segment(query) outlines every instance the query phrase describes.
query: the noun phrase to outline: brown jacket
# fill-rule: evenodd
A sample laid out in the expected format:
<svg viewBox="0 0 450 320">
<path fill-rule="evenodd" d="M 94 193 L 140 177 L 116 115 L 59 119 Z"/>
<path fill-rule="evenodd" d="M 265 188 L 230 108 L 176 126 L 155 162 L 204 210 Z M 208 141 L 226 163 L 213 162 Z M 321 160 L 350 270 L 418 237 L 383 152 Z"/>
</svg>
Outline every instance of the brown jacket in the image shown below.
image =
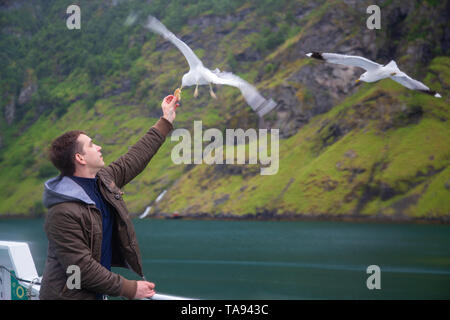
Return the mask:
<svg viewBox="0 0 450 320">
<path fill-rule="evenodd" d="M 44 203 L 49 209 L 44 226 L 48 241 L 48 254 L 41 284 L 40 299 L 95 299 L 97 294 L 104 294 L 112 296 L 121 296 L 131 299 L 135 297 L 137 282 L 133 280 L 128 280 L 121 276 L 104 268 L 100 263 L 102 236 L 102 219 L 101 212 L 95 207 L 95 203 L 88 197 L 84 190 L 69 178 L 60 176 L 45 182 Z M 97 173 L 99 188 L 101 193 L 107 202 L 114 208 L 115 220 L 112 243 L 113 249 L 112 266 L 129 268 L 143 278 L 142 261 L 133 225 L 122 197 L 123 193 L 120 189 L 142 172 L 164 141 L 169 132 L 173 129 L 172 124 L 162 117 L 127 153 Z M 66 274 L 67 269 L 71 264 L 80 267 L 81 289 L 68 289 L 66 282 L 71 273 Z"/>
</svg>

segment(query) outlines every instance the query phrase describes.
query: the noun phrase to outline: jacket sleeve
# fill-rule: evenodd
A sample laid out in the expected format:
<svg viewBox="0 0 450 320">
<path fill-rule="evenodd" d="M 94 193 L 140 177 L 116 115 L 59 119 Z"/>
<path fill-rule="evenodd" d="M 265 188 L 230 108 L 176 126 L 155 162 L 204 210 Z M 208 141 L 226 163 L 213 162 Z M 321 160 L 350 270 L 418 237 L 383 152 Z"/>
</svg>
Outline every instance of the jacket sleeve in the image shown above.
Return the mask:
<svg viewBox="0 0 450 320">
<path fill-rule="evenodd" d="M 100 294 L 106 294 L 112 296 L 123 296 L 132 300 L 136 293 L 137 285 L 136 281 L 126 279 L 120 275 L 112 272 L 105 268 L 93 258 L 88 243 L 81 226 L 81 222 L 76 214 L 61 210 L 51 210 L 48 215 L 45 224 L 45 230 L 53 253 L 64 270 L 73 265 L 79 267 L 80 271 L 81 289 L 85 289 Z"/>
<path fill-rule="evenodd" d="M 172 124 L 164 118 L 162 116 L 138 142 L 131 147 L 127 153 L 119 158 L 104 169 L 113 179 L 116 185 L 121 188 L 143 171 L 149 162 L 156 153 L 164 141 L 166 137 L 173 128 Z"/>
</svg>

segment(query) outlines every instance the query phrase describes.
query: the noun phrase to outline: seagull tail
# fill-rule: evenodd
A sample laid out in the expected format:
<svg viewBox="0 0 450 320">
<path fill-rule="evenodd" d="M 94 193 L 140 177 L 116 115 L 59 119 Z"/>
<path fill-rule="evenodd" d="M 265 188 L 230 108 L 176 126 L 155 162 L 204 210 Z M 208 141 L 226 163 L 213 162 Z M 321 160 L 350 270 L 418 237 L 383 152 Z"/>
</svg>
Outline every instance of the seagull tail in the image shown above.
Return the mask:
<svg viewBox="0 0 450 320">
<path fill-rule="evenodd" d="M 395 61 L 393 60 L 392 60 L 384 67 L 389 67 L 394 69 L 398 69 L 398 67 Z"/>
</svg>

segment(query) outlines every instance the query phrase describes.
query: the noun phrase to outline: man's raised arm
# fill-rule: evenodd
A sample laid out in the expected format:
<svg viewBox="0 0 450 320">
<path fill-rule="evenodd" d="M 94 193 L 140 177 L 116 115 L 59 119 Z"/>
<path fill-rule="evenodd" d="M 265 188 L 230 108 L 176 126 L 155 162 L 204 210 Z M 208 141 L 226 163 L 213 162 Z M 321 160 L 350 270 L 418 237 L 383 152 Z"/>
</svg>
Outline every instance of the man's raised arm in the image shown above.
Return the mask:
<svg viewBox="0 0 450 320">
<path fill-rule="evenodd" d="M 163 101 L 161 106 L 163 110 L 163 115 L 136 144 L 131 147 L 128 152 L 120 157 L 105 168 L 103 169 L 111 176 L 117 187 L 121 188 L 133 179 L 145 169 L 149 162 L 156 153 L 173 127 L 172 123 L 175 118 L 175 111 L 178 99 L 172 96 L 168 96 Z"/>
</svg>

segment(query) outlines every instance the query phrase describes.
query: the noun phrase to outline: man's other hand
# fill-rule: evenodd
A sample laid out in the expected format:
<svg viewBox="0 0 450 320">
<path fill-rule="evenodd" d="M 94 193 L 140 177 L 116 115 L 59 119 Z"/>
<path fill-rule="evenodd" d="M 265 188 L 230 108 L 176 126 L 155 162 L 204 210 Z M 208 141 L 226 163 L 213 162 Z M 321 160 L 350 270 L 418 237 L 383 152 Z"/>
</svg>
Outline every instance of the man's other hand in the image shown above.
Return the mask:
<svg viewBox="0 0 450 320">
<path fill-rule="evenodd" d="M 174 120 L 176 116 L 175 109 L 179 106 L 178 101 L 178 100 L 175 96 L 171 95 L 169 95 L 163 99 L 161 106 L 163 111 L 163 117 L 171 123 L 173 123 Z"/>
<path fill-rule="evenodd" d="M 135 298 L 136 299 L 150 298 L 155 294 L 154 287 L 155 289 L 155 284 L 147 281 L 137 281 L 137 288 Z"/>
</svg>

